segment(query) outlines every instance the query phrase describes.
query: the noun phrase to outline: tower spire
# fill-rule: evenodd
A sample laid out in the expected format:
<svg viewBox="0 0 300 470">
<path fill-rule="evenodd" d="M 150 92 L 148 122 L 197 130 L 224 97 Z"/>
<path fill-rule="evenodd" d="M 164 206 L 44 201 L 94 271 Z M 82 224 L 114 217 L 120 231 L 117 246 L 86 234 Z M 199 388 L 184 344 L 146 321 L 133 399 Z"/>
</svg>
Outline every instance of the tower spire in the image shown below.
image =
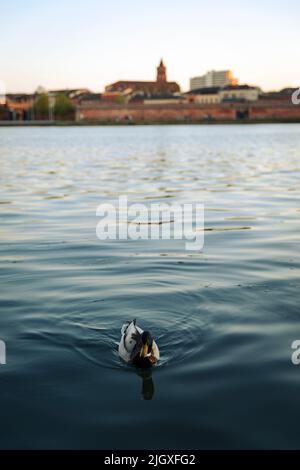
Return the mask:
<svg viewBox="0 0 300 470">
<path fill-rule="evenodd" d="M 161 59 L 158 67 L 157 68 L 157 82 L 159 83 L 163 83 L 167 81 L 166 70 L 166 68 L 163 62 L 163 59 Z"/>
</svg>

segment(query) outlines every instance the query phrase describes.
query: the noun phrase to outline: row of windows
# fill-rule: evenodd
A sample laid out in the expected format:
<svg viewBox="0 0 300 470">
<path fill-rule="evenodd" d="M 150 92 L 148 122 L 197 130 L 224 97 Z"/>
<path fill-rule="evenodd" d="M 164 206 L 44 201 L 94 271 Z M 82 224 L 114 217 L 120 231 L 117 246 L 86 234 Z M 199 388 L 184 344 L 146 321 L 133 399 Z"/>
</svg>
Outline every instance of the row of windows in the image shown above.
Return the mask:
<svg viewBox="0 0 300 470">
<path fill-rule="evenodd" d="M 213 103 L 217 103 L 219 102 L 219 98 L 217 97 L 211 98 L 213 97 L 209 97 L 205 98 L 201 98 L 199 99 L 198 97 L 198 101 L 199 103 L 208 104 Z"/>
</svg>

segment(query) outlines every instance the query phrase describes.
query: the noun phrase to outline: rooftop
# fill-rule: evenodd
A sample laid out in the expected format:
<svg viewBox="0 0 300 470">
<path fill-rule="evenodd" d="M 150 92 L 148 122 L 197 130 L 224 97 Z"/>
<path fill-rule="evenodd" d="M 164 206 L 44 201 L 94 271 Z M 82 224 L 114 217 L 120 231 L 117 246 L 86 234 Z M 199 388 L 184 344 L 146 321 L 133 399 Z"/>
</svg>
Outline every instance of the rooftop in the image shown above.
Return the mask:
<svg viewBox="0 0 300 470">
<path fill-rule="evenodd" d="M 216 94 L 220 91 L 220 87 L 202 87 L 204 88 L 199 88 L 191 90 L 185 94 L 189 94 L 204 95 Z"/>
<path fill-rule="evenodd" d="M 252 89 L 256 89 L 256 87 L 245 84 L 241 85 L 227 85 L 223 87 L 223 90 L 243 90 Z"/>
</svg>

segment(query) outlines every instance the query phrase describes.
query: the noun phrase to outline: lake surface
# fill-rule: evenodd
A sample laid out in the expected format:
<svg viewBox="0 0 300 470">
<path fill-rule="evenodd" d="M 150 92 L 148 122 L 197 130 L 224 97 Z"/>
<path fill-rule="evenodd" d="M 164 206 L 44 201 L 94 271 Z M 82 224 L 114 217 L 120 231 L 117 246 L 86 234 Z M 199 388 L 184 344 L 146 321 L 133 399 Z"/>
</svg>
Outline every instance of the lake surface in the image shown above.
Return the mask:
<svg viewBox="0 0 300 470">
<path fill-rule="evenodd" d="M 291 343 L 300 337 L 300 124 L 276 125 L 157 126 L 40 128 L 0 128 L 1 210 L 0 240 L 1 262 L 0 339 L 6 342 L 7 365 L 0 365 L 0 448 L 7 448 L 211 449 L 222 448 L 300 448 L 300 366 L 293 365 Z M 96 236 L 96 210 L 99 203 L 115 201 L 119 195 L 127 195 L 130 202 L 200 202 L 205 204 L 205 243 L 202 252 L 186 251 L 182 240 L 99 240 Z M 143 328 L 150 329 L 161 350 L 161 362 L 151 371 L 140 371 L 121 363 L 116 352 L 122 323 L 134 317 Z"/>
</svg>

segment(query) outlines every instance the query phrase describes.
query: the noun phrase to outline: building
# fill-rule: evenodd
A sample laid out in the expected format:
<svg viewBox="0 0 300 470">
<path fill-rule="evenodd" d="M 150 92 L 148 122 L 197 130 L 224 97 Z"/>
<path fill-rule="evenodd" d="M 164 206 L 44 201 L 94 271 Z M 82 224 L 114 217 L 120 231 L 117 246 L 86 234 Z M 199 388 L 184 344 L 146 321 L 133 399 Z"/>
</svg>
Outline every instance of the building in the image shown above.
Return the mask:
<svg viewBox="0 0 300 470">
<path fill-rule="evenodd" d="M 121 80 L 106 86 L 105 91 L 108 92 L 119 92 L 128 94 L 128 92 L 141 94 L 145 96 L 149 97 L 153 95 L 159 95 L 172 94 L 180 92 L 180 86 L 175 82 L 168 82 L 167 77 L 166 68 L 162 59 L 157 69 L 157 74 L 156 81 L 143 81 Z"/>
<path fill-rule="evenodd" d="M 299 88 L 285 88 L 279 91 L 263 92 L 260 93 L 259 98 L 260 100 L 269 101 L 279 101 L 277 100 L 291 102 L 292 100 L 292 94 Z"/>
<path fill-rule="evenodd" d="M 89 93 L 82 94 L 78 99 L 78 104 L 80 104 L 84 102 L 95 103 L 101 102 L 102 94 L 100 93 L 87 92 Z"/>
<path fill-rule="evenodd" d="M 242 102 L 255 101 L 259 99 L 261 90 L 260 88 L 247 85 L 228 85 L 221 88 L 219 87 L 206 87 L 192 90 L 185 94 L 186 98 L 188 102 L 206 105 L 207 104 L 217 104 L 223 102 L 234 102 L 232 101 Z"/>
<path fill-rule="evenodd" d="M 154 95 L 150 97 L 152 98 L 147 98 L 143 100 L 143 104 L 146 105 L 163 105 L 161 106 L 172 104 L 178 104 L 183 103 L 185 102 L 184 98 L 180 95 L 176 95 L 156 96 Z"/>
<path fill-rule="evenodd" d="M 81 88 L 79 89 L 62 89 L 46 91 L 43 93 L 45 93 L 51 96 L 64 95 L 70 99 L 75 99 L 85 94 L 90 93 L 90 90 L 86 88 Z"/>
<path fill-rule="evenodd" d="M 206 73 L 205 75 L 196 77 L 190 79 L 190 90 L 198 89 L 208 87 L 223 87 L 227 85 L 237 85 L 238 81 L 237 79 L 233 78 L 231 70 L 218 71 L 212 70 Z"/>
<path fill-rule="evenodd" d="M 208 87 L 204 88 L 201 88 L 192 90 L 186 93 L 186 97 L 188 102 L 192 103 L 205 104 L 215 104 L 220 103 L 221 99 L 219 94 L 220 88 L 218 87 Z"/>
<path fill-rule="evenodd" d="M 117 103 L 122 104 L 128 101 L 129 98 L 127 98 L 129 94 L 128 91 L 124 92 L 124 94 L 118 91 L 105 91 L 105 92 L 101 94 L 101 101 L 104 103 Z"/>
<path fill-rule="evenodd" d="M 255 87 L 247 85 L 227 85 L 219 91 L 220 101 L 223 102 L 230 101 L 228 102 L 235 101 L 254 101 L 258 100 L 261 91 L 259 87 Z"/>
<path fill-rule="evenodd" d="M 91 93 L 89 89 L 85 88 L 80 88 L 78 89 L 65 89 L 51 90 L 44 92 L 48 95 L 49 101 L 50 106 L 54 106 L 55 100 L 57 96 L 62 95 L 63 95 L 71 101 L 73 105 L 75 105 L 79 102 L 82 97 L 90 93 Z"/>
<path fill-rule="evenodd" d="M 0 103 L 0 121 L 8 121 L 10 118 L 10 113 L 8 107 Z"/>
<path fill-rule="evenodd" d="M 22 93 L 16 94 L 6 94 L 6 106 L 8 110 L 9 114 L 9 119 L 15 121 L 31 120 L 33 114 L 32 110 L 35 98 L 35 95 Z"/>
</svg>

